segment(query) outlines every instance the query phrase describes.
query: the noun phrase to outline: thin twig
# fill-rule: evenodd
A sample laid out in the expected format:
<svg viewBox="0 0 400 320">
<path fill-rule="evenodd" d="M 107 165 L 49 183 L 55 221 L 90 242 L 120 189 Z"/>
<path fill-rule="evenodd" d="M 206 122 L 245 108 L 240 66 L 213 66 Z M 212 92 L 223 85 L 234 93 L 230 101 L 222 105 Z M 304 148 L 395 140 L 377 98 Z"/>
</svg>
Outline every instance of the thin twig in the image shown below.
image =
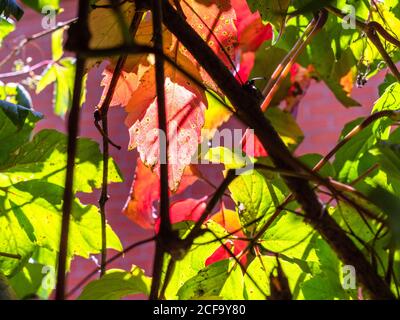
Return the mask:
<svg viewBox="0 0 400 320">
<path fill-rule="evenodd" d="M 99 203 L 102 227 L 102 238 L 101 261 L 101 270 L 100 277 L 104 275 L 106 268 L 105 264 L 107 260 L 106 225 L 106 204 L 109 198 L 108 193 L 108 173 L 109 151 L 109 146 L 110 142 L 115 146 L 110 140 L 108 130 L 108 111 L 123 68 L 127 59 L 127 54 L 120 56 L 114 69 L 111 81 L 107 91 L 106 96 L 100 108 L 100 114 L 102 126 L 101 130 L 103 138 L 103 159 L 102 188 Z M 134 38 L 140 23 L 143 17 L 143 11 L 136 11 L 131 24 L 129 28 L 129 32 L 132 36 Z"/>
<path fill-rule="evenodd" d="M 55 300 L 65 300 L 65 295 L 66 266 L 68 251 L 68 241 L 70 218 L 72 208 L 73 194 L 73 187 L 75 160 L 77 145 L 77 138 L 79 130 L 80 110 L 80 105 L 83 80 L 85 69 L 85 59 L 78 54 L 77 57 L 72 104 L 68 118 L 68 128 L 67 165 L 62 213 L 62 220 L 59 252 L 58 257 L 58 264 L 56 290 Z M 79 30 L 78 34 L 70 32 L 69 37 L 78 37 L 74 40 L 80 40 L 81 45 L 88 45 L 90 36 L 88 29 L 89 0 L 81 0 L 79 3 L 79 9 L 78 20 L 75 31 Z"/>
<path fill-rule="evenodd" d="M 292 50 L 287 55 L 274 73 L 262 94 L 266 96 L 261 106 L 261 110 L 265 112 L 275 95 L 278 91 L 287 75 L 288 75 L 293 65 L 299 56 L 317 33 L 320 31 L 326 22 L 327 18 L 327 14 L 326 11 L 322 11 L 319 16 L 315 17 L 314 18 L 307 27 L 304 33 L 305 37 L 304 41 L 301 39 L 297 42 Z"/>
<path fill-rule="evenodd" d="M 148 297 L 152 300 L 158 299 L 161 281 L 163 263 L 165 251 L 163 241 L 171 236 L 172 230 L 169 212 L 169 196 L 168 155 L 168 140 L 167 119 L 165 95 L 165 81 L 164 58 L 157 54 L 155 64 L 156 91 L 157 95 L 158 118 L 159 138 L 160 185 L 160 229 L 157 237 L 155 255 L 153 265 L 153 275 L 150 296 Z M 153 28 L 153 34 L 154 48 L 162 52 L 163 48 L 162 23 L 163 1 L 156 0 L 152 0 L 151 5 Z"/>
<path fill-rule="evenodd" d="M 15 259 L 19 260 L 22 259 L 22 258 L 20 254 L 12 254 L 10 253 L 0 252 L 0 256 L 3 257 L 12 258 L 10 259 Z"/>
</svg>

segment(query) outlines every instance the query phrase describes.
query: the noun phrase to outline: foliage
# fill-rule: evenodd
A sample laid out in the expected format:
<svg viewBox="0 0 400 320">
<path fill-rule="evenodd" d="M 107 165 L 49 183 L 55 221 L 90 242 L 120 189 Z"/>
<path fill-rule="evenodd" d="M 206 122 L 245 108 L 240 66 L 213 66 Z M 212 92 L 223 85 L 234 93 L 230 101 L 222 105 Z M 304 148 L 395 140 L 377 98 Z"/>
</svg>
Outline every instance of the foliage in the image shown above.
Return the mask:
<svg viewBox="0 0 400 320">
<path fill-rule="evenodd" d="M 87 23 L 91 36 L 88 46 L 80 44 L 87 55 L 67 56 L 63 48 L 65 28 L 56 27 L 51 32 L 52 59 L 38 76 L 30 72 L 24 82 L 0 84 L 0 278 L 6 285 L 7 294 L 25 298 L 35 295 L 47 299 L 51 293 L 55 274 L 47 270 L 56 268 L 59 251 L 67 170 L 68 142 L 66 134 L 50 129 L 34 130 L 43 115 L 34 109 L 31 97 L 23 85 L 29 82 L 37 95 L 52 84 L 54 113 L 63 118 L 73 114 L 71 107 L 76 93 L 81 94 L 79 104 L 86 109 L 86 74 L 82 92 L 76 92 L 77 61 L 85 57 L 85 73 L 107 60 L 102 79 L 103 92 L 96 109 L 95 120 L 106 146 L 109 140 L 106 122 L 114 123 L 112 117 L 107 118 L 108 107 L 123 107 L 127 114 L 125 122 L 130 139 L 126 149 L 137 150 L 135 174 L 129 196 L 123 211 L 128 218 L 141 227 L 152 231 L 165 246 L 157 257 L 161 269 L 150 276 L 137 265 L 128 270 L 110 269 L 84 287 L 78 299 L 120 299 L 138 294 L 164 299 L 349 299 L 374 298 L 381 294 L 366 286 L 365 275 L 352 286 L 345 286 L 348 277 L 345 273 L 347 250 L 336 244 L 346 236 L 369 267 L 369 276 L 378 278 L 399 299 L 400 221 L 398 214 L 400 185 L 400 129 L 394 130 L 400 119 L 400 74 L 395 65 L 400 60 L 399 40 L 395 31 L 400 27 L 399 0 L 380 2 L 357 1 L 197 0 L 164 1 L 192 28 L 186 31 L 197 33 L 215 56 L 214 67 L 230 70 L 245 93 L 250 92 L 268 107 L 262 113 L 239 109 L 198 57 L 205 53 L 195 51 L 165 25 L 160 29 L 162 44 L 152 30 L 157 27 L 148 2 L 123 1 L 113 9 L 107 0 L 92 1 Z M 294 152 L 303 141 L 304 134 L 296 119 L 301 100 L 313 80 L 323 82 L 344 108 L 361 106 L 351 95 L 355 85 L 361 86 L 387 66 L 388 71 L 368 119 L 355 119 L 345 125 L 336 145 L 329 155 L 307 154 L 292 160 L 298 168 L 276 161 L 276 153 L 266 150 L 265 137 L 247 128 L 238 145 L 220 146 L 220 128 L 234 127 L 233 116 L 243 120 L 247 126 L 271 123 L 282 143 L 281 155 Z M 100 253 L 105 256 L 102 235 L 106 234 L 106 248 L 123 251 L 118 236 L 105 224 L 105 198 L 100 198 L 100 210 L 93 204 L 83 205 L 79 193 L 91 193 L 100 187 L 107 197 L 107 183 L 122 182 L 122 176 L 106 147 L 101 154 L 97 143 L 89 139 L 78 138 L 67 252 L 68 269 L 74 256 L 88 257 Z M 24 12 L 13 0 L 1 2 L 0 41 L 5 42 Z M 295 186 L 297 180 L 306 180 L 324 205 L 318 216 L 312 216 Z M 221 186 L 214 186 L 198 161 L 206 162 L 225 179 Z M 356 10 L 356 29 L 343 25 L 345 4 L 353 5 Z M 60 12 L 59 1 L 29 1 L 24 4 L 41 13 L 43 7 L 51 5 Z M 162 45 L 165 78 L 157 81 L 159 54 L 150 48 L 154 45 Z M 160 154 L 160 122 L 165 120 L 168 153 Z M 202 183 L 207 183 L 211 192 L 195 199 L 187 195 Z M 318 229 L 318 218 L 336 227 L 329 238 Z M 68 31 L 67 47 L 75 51 L 73 37 L 77 37 L 75 24 Z M 166 114 L 162 114 L 161 98 L 156 89 L 164 93 Z M 164 216 L 160 210 L 167 203 L 170 209 Z M 169 217 L 171 230 L 164 228 Z M 125 55 L 131 49 L 140 53 Z M 107 261 L 101 260 L 102 267 L 108 267 Z M 162 166 L 164 157 L 169 166 Z"/>
</svg>

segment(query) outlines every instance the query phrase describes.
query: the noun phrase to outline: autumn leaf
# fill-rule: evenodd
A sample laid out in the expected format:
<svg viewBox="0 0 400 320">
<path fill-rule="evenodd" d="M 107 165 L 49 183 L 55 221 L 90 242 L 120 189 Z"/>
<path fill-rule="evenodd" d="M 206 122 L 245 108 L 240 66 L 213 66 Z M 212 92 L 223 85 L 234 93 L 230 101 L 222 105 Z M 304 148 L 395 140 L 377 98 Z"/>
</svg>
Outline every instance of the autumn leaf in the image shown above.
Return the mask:
<svg viewBox="0 0 400 320">
<path fill-rule="evenodd" d="M 112 101 L 111 106 L 123 105 L 128 114 L 125 123 L 129 129 L 130 135 L 129 149 L 137 148 L 143 163 L 157 172 L 159 171 L 159 136 L 155 82 L 154 55 L 142 55 L 139 57 L 129 58 L 119 79 Z M 168 156 L 170 164 L 169 169 L 169 186 L 172 191 L 176 190 L 184 170 L 189 163 L 201 139 L 201 129 L 204 125 L 207 100 L 203 90 L 197 86 L 183 74 L 167 63 L 165 69 L 165 86 L 169 150 Z M 230 2 L 226 0 L 214 1 L 205 1 L 183 0 L 179 2 L 179 8 L 186 20 L 226 65 L 233 71 L 233 62 L 236 56 L 237 34 L 235 23 L 236 14 Z M 218 89 L 208 75 L 191 55 L 177 40 L 169 31 L 164 29 L 163 33 L 164 41 L 164 53 L 183 69 L 199 81 L 218 92 Z M 152 40 L 152 23 L 150 15 L 146 15 L 139 27 L 135 39 L 137 43 L 150 45 Z M 103 17 L 109 27 L 119 32 L 116 28 L 115 21 L 109 17 L 110 9 L 106 7 L 107 13 L 100 11 L 96 14 L 92 11 L 91 18 L 91 27 L 95 29 Z M 99 107 L 108 91 L 115 61 L 111 59 L 111 63 L 105 72 L 103 82 L 104 90 Z M 103 43 L 100 35 L 98 39 L 92 40 L 92 45 L 98 47 Z M 133 9 L 124 4 L 123 8 L 129 17 L 128 11 Z"/>
<path fill-rule="evenodd" d="M 256 135 L 255 135 L 253 130 L 247 129 L 243 137 L 242 142 L 242 148 L 245 153 L 249 156 L 254 157 L 264 157 L 269 156 L 267 152 Z M 251 141 L 251 148 L 248 147 L 249 141 Z"/>
<path fill-rule="evenodd" d="M 134 180 L 131 189 L 131 193 L 123 210 L 124 214 L 131 220 L 140 226 L 145 229 L 153 229 L 155 224 L 157 214 L 154 208 L 154 203 L 159 200 L 160 194 L 160 184 L 159 177 L 149 168 L 144 165 L 140 159 L 138 159 L 136 167 Z M 182 192 L 197 180 L 197 172 L 195 168 L 189 165 L 185 170 L 184 174 L 179 187 L 175 194 L 178 194 Z"/>
<path fill-rule="evenodd" d="M 272 40 L 273 35 L 272 26 L 269 24 L 264 25 L 261 18 L 259 12 L 252 13 L 249 8 L 246 0 L 232 0 L 232 6 L 234 7 L 237 17 L 235 23 L 238 33 L 238 41 L 239 46 L 243 52 L 255 52 L 261 45 L 263 43 L 268 40 Z"/>
<path fill-rule="evenodd" d="M 229 210 L 222 208 L 219 212 L 214 215 L 211 220 L 217 223 L 223 227 L 228 233 L 232 234 L 232 237 L 245 238 L 244 234 L 241 230 L 241 226 L 239 217 L 237 212 Z M 242 240 L 229 239 L 225 243 L 226 248 L 221 245 L 206 261 L 205 264 L 207 266 L 216 262 L 226 259 L 231 258 L 231 254 L 225 249 L 230 249 L 235 256 L 236 256 L 244 250 L 247 246 L 247 242 Z M 247 260 L 246 256 L 243 256 L 240 260 L 242 264 L 245 264 Z"/>
<path fill-rule="evenodd" d="M 176 224 L 181 222 L 188 221 L 197 222 L 200 218 L 202 214 L 203 214 L 207 204 L 206 200 L 209 198 L 207 196 L 200 199 L 194 199 L 190 198 L 173 202 L 170 206 L 170 218 L 171 224 Z M 156 221 L 155 228 L 156 232 L 160 231 L 159 230 L 160 224 L 160 220 L 158 217 Z"/>
</svg>

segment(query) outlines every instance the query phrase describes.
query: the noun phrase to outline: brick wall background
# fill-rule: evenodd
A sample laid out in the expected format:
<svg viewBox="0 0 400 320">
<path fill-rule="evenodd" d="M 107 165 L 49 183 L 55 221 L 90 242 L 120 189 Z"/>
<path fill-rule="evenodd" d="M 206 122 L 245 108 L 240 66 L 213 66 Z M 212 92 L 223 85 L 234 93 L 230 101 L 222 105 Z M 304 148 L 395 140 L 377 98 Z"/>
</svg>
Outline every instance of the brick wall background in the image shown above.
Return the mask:
<svg viewBox="0 0 400 320">
<path fill-rule="evenodd" d="M 343 125 L 351 120 L 368 114 L 374 101 L 377 97 L 377 85 L 384 79 L 381 73 L 361 89 L 355 89 L 354 98 L 362 103 L 361 108 L 346 109 L 338 103 L 331 92 L 321 83 L 313 83 L 305 97 L 301 103 L 298 114 L 298 121 L 305 134 L 305 140 L 297 151 L 298 154 L 311 153 L 326 153 L 336 142 Z M 111 155 L 119 166 L 124 176 L 124 183 L 111 185 L 109 189 L 110 199 L 107 205 L 108 221 L 119 236 L 124 246 L 150 236 L 152 234 L 137 227 L 120 212 L 127 198 L 132 181 L 135 167 L 136 152 L 119 151 L 111 147 Z M 93 125 L 93 110 L 99 99 L 102 91 L 100 87 L 101 75 L 101 67 L 90 72 L 88 79 L 88 97 L 82 111 L 81 128 L 81 136 L 89 137 L 101 142 L 99 134 Z M 44 128 L 54 128 L 65 132 L 65 121 L 52 113 L 52 86 L 38 95 L 31 91 L 35 109 L 45 114 L 45 119 L 39 122 L 37 130 Z M 15 31 L 4 44 L 0 52 L 0 58 L 4 57 L 15 44 L 25 37 L 42 30 L 40 22 L 41 17 L 27 7 L 25 15 Z M 150 275 L 153 249 L 152 244 L 147 244 L 128 254 L 114 263 L 112 267 L 128 269 L 134 264 L 138 265 L 146 270 Z M 112 108 L 109 113 L 110 123 L 110 135 L 117 144 L 126 147 L 128 143 L 128 130 L 123 124 L 125 114 L 122 108 Z M 19 56 L 23 59 L 33 57 L 32 65 L 50 57 L 50 37 L 45 37 L 26 46 Z M 72 271 L 68 278 L 68 286 L 71 288 L 96 266 L 93 261 L 76 258 L 72 265 Z M 63 0 L 64 12 L 58 16 L 57 21 L 65 21 L 75 16 L 76 9 L 74 0 Z M 207 193 L 206 185 L 199 183 L 191 195 L 197 198 Z M 96 203 L 100 194 L 97 190 L 93 195 L 82 195 L 82 201 Z M 3 82 L 19 81 L 25 77 L 1 78 Z M 11 71 L 11 65 L 7 64 L 0 69 L 0 73 Z M 212 179 L 220 179 L 220 175 L 208 172 Z M 36 72 L 40 74 L 41 69 Z"/>
</svg>

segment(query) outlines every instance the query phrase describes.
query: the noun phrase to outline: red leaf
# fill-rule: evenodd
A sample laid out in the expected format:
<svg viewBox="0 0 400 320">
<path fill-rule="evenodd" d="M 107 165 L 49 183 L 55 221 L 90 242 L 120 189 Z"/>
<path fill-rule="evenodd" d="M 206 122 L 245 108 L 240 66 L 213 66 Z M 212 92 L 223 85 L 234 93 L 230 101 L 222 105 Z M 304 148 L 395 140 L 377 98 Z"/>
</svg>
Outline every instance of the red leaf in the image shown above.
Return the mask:
<svg viewBox="0 0 400 320">
<path fill-rule="evenodd" d="M 190 221 L 197 222 L 203 213 L 207 205 L 206 201 L 208 197 L 204 197 L 201 199 L 188 199 L 176 201 L 170 205 L 170 218 L 171 224 L 174 224 L 185 221 Z M 160 223 L 160 219 L 157 219 L 155 227 L 156 232 L 158 232 Z"/>
<path fill-rule="evenodd" d="M 241 55 L 240 69 L 239 67 L 237 79 L 238 78 L 242 80 L 242 81 L 246 81 L 248 80 L 255 63 L 255 53 L 253 52 L 246 52 Z"/>
<path fill-rule="evenodd" d="M 127 202 L 123 210 L 124 214 L 128 216 L 128 218 L 143 228 L 148 229 L 152 229 L 155 221 L 153 214 L 153 202 L 159 198 L 159 178 L 138 159 L 135 174 L 134 180 L 132 185 L 130 197 Z"/>
<path fill-rule="evenodd" d="M 241 226 L 239 217 L 237 212 L 229 210 L 223 209 L 212 217 L 212 220 L 219 224 L 226 229 L 226 231 L 234 236 L 241 238 L 245 238 L 244 234 L 241 230 Z M 243 240 L 235 240 L 229 239 L 225 244 L 226 248 L 222 245 L 206 260 L 205 265 L 207 266 L 213 263 L 226 259 L 231 258 L 231 255 L 226 249 L 228 249 L 232 251 L 233 246 L 233 251 L 232 253 L 236 256 L 240 254 L 247 246 L 247 242 Z M 244 256 L 239 260 L 243 265 L 246 264 L 247 258 L 248 257 Z"/>
<path fill-rule="evenodd" d="M 205 262 L 205 266 L 207 266 L 216 262 L 231 258 L 231 256 L 227 250 L 221 244 L 221 246 L 217 248 L 211 256 L 207 258 Z M 225 244 L 228 249 L 231 250 L 232 246 L 232 241 L 230 241 Z"/>
<path fill-rule="evenodd" d="M 188 199 L 177 201 L 171 204 L 170 209 L 170 219 L 172 224 L 174 224 L 185 221 L 190 221 L 197 222 L 203 213 L 206 207 L 207 203 L 206 201 L 208 197 L 207 196 L 200 199 Z"/>
<path fill-rule="evenodd" d="M 154 227 L 156 217 L 154 212 L 153 203 L 159 199 L 160 193 L 160 186 L 159 177 L 143 164 L 140 159 L 138 159 L 134 179 L 131 190 L 130 196 L 123 210 L 124 214 L 126 214 L 128 218 L 143 228 L 148 229 L 153 229 Z M 196 170 L 191 167 L 193 166 L 188 166 L 185 170 L 182 180 L 176 194 L 183 192 L 186 188 L 194 183 L 197 179 L 197 175 Z"/>
<path fill-rule="evenodd" d="M 246 0 L 232 0 L 232 5 L 235 9 L 237 18 L 236 21 L 236 25 L 238 32 L 238 37 L 240 49 L 244 52 L 249 52 L 247 51 L 255 52 L 260 47 L 262 43 L 268 40 L 271 40 L 273 36 L 272 27 L 270 24 L 264 25 L 260 16 L 259 12 L 252 13 L 249 8 Z"/>
<path fill-rule="evenodd" d="M 244 136 L 242 140 L 242 149 L 248 156 L 255 157 L 264 157 L 269 156 L 267 152 L 264 148 L 260 141 L 254 133 L 254 131 L 247 129 Z"/>
</svg>

